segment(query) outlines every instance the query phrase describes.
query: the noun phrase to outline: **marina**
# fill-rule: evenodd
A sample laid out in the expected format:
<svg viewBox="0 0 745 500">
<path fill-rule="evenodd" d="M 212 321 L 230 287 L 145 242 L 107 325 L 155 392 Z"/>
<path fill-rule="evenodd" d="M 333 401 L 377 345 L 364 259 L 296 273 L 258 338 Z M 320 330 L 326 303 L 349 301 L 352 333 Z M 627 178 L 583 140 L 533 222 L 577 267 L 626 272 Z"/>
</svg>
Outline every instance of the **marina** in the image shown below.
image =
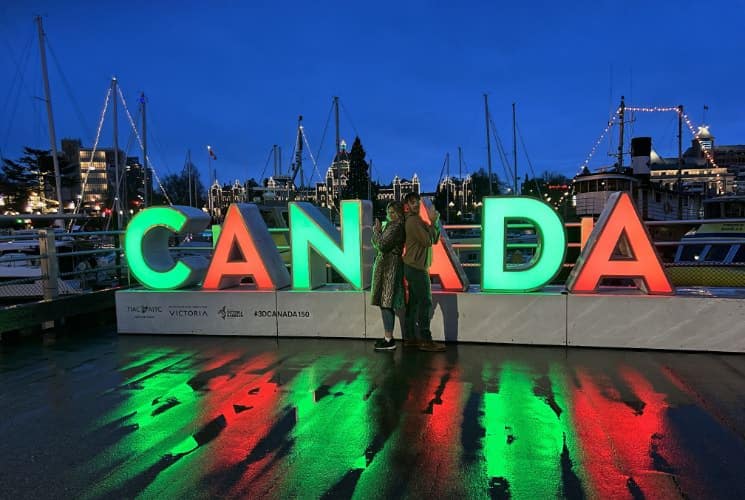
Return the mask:
<svg viewBox="0 0 745 500">
<path fill-rule="evenodd" d="M 664 2 L 616 6 L 477 4 L 379 5 L 254 4 L 175 9 L 157 2 L 133 6 L 11 2 L 0 9 L 0 310 L 0 498 L 425 498 L 430 499 L 745 498 L 745 131 L 741 117 L 738 59 L 745 49 L 739 7 L 715 0 L 704 5 Z"/>
</svg>

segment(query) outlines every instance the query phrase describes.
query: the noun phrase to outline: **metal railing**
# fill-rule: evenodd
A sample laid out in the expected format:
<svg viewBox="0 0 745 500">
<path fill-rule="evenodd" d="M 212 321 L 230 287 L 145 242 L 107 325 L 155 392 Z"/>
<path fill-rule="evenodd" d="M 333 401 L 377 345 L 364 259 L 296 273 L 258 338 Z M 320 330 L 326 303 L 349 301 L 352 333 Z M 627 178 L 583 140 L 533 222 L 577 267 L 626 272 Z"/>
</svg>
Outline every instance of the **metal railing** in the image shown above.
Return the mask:
<svg viewBox="0 0 745 500">
<path fill-rule="evenodd" d="M 42 298 L 53 299 L 61 295 L 78 294 L 93 290 L 115 287 L 130 283 L 129 273 L 124 259 L 120 242 L 123 231 L 65 232 L 52 229 L 16 231 L 0 236 L 0 301 L 18 301 Z"/>
</svg>

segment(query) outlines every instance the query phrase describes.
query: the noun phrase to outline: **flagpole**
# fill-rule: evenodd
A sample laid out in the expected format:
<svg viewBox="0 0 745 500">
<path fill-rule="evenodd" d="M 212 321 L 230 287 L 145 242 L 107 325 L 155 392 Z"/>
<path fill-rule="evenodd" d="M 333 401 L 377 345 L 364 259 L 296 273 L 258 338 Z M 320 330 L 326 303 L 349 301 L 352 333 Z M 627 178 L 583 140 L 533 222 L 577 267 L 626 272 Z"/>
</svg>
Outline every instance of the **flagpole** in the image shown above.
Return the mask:
<svg viewBox="0 0 745 500">
<path fill-rule="evenodd" d="M 211 147 L 207 144 L 208 158 L 208 169 L 210 177 L 210 185 L 208 189 L 208 207 L 210 214 L 210 218 L 214 217 L 214 206 L 212 196 L 213 174 L 211 164 L 212 155 L 211 152 Z"/>
</svg>

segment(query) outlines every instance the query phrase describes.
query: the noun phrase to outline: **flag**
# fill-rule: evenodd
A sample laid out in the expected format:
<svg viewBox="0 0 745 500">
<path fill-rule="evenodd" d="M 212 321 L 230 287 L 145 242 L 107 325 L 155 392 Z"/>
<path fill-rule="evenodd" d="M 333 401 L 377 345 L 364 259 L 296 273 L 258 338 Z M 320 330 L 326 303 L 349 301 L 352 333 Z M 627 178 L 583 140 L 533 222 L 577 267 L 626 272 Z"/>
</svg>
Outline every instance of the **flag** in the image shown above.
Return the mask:
<svg viewBox="0 0 745 500">
<path fill-rule="evenodd" d="M 214 151 L 211 147 L 208 147 L 208 151 L 210 156 L 213 160 L 217 160 L 217 157 Z"/>
</svg>

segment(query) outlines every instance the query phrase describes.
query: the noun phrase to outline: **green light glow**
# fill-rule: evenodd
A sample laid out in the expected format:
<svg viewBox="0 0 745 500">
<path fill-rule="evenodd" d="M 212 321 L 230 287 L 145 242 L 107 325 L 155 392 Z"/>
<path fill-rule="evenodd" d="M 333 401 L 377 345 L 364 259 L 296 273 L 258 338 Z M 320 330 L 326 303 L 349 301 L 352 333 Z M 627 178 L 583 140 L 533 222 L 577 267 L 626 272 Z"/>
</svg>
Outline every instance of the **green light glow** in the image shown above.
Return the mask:
<svg viewBox="0 0 745 500">
<path fill-rule="evenodd" d="M 288 481 L 279 483 L 276 488 L 277 498 L 320 498 L 350 470 L 365 468 L 365 451 L 372 438 L 373 430 L 369 424 L 368 403 L 364 397 L 372 390 L 367 360 L 361 359 L 348 366 L 345 358 L 334 355 L 321 357 L 299 373 L 284 389 L 287 393 L 285 401 L 296 409 L 297 423 L 293 429 L 291 438 L 294 445 L 288 470 L 287 477 L 304 477 L 303 481 Z M 324 395 L 317 397 L 315 392 L 321 387 L 325 388 Z"/>
<path fill-rule="evenodd" d="M 124 379 L 116 393 L 122 396 L 116 407 L 98 420 L 99 432 L 106 432 L 106 428 L 129 429 L 119 440 L 90 459 L 90 476 L 99 480 L 91 483 L 88 498 L 115 496 L 119 488 L 160 460 L 166 452 L 189 452 L 195 442 L 191 437 L 195 415 L 199 414 L 201 406 L 200 396 L 187 383 L 198 373 L 193 364 L 196 353 L 192 351 L 182 352 L 168 350 L 144 352 L 125 367 L 141 367 L 133 377 Z M 137 387 L 137 390 L 125 389 L 130 386 Z"/>
<path fill-rule="evenodd" d="M 362 229 L 361 225 L 362 215 L 362 203 L 357 200 L 346 200 L 341 203 L 341 237 L 331 223 L 320 212 L 317 208 L 307 203 L 290 203 L 289 208 L 291 246 L 292 250 L 292 289 L 308 290 L 324 285 L 326 280 L 325 262 L 327 262 L 339 272 L 345 280 L 359 290 L 363 288 L 362 258 Z"/>
<path fill-rule="evenodd" d="M 182 260 L 174 262 L 168 251 L 168 239 L 173 233 L 180 234 L 188 228 L 193 230 L 199 222 L 191 216 L 190 210 L 183 210 L 189 207 L 151 207 L 138 213 L 127 226 L 125 237 L 125 254 L 130 270 L 136 279 L 147 288 L 162 290 L 178 289 L 195 280 L 195 272 L 199 270 Z"/>
<path fill-rule="evenodd" d="M 563 434 L 566 430 L 566 424 L 560 420 L 548 405 L 534 394 L 533 381 L 534 376 L 526 366 L 509 363 L 503 365 L 499 377 L 499 393 L 484 393 L 484 410 L 483 423 L 486 433 L 483 443 L 487 478 L 504 478 L 508 483 L 512 498 L 556 498 L 556 488 L 561 482 L 561 454 L 563 447 Z"/>
<path fill-rule="evenodd" d="M 212 238 L 212 244 L 214 250 L 220 235 L 222 227 L 221 225 L 213 225 L 211 226 Z"/>
<path fill-rule="evenodd" d="M 551 206 L 537 199 L 525 197 L 488 197 L 483 199 L 482 246 L 482 291 L 503 292 L 527 292 L 537 290 L 549 283 L 560 270 L 564 260 L 566 249 L 566 236 L 562 221 Z M 528 220 L 535 226 L 538 239 L 538 246 L 530 267 L 522 269 L 507 269 L 506 262 L 507 237 L 506 232 L 507 223 L 515 219 Z"/>
</svg>

